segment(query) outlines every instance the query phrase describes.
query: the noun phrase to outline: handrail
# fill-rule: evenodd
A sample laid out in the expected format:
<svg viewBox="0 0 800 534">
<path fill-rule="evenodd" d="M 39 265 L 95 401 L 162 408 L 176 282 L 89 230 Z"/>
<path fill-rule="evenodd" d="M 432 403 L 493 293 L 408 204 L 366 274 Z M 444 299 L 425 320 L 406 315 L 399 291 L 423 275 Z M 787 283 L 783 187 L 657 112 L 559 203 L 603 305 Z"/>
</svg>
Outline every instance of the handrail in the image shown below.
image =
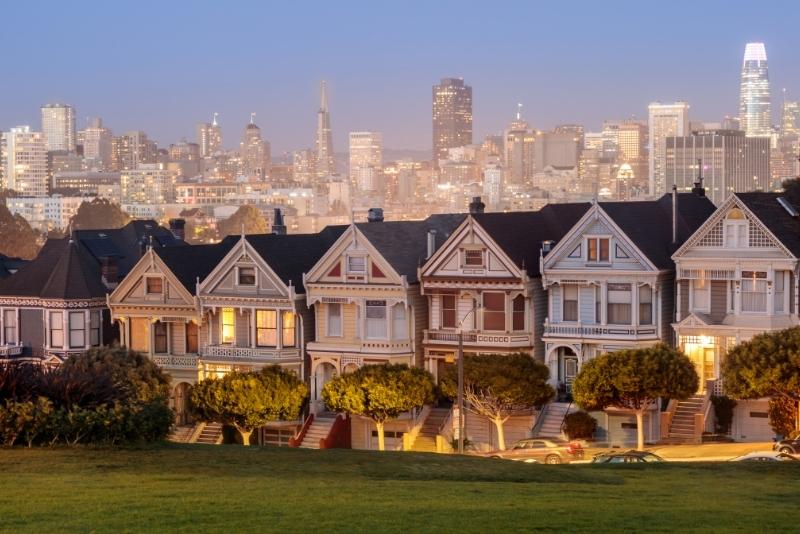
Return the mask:
<svg viewBox="0 0 800 534">
<path fill-rule="evenodd" d="M 451 452 L 452 450 L 450 443 L 452 442 L 453 434 L 452 432 L 453 410 L 452 407 L 449 411 L 447 416 L 438 429 L 435 441 L 436 441 L 436 451 L 439 453 Z"/>
<path fill-rule="evenodd" d="M 430 413 L 431 409 L 430 405 L 424 405 L 421 410 L 413 410 L 418 412 L 413 416 L 411 429 L 403 434 L 403 450 L 411 450 L 413 444 L 420 432 L 425 421 Z"/>
<path fill-rule="evenodd" d="M 564 433 L 564 429 L 565 421 L 567 416 L 570 412 L 569 411 L 573 402 L 572 398 L 568 404 L 567 409 L 565 412 L 563 418 L 562 416 L 562 421 L 559 427 L 560 430 L 562 434 Z"/>
<path fill-rule="evenodd" d="M 544 421 L 547 408 L 551 404 L 550 402 L 539 408 L 537 416 L 533 426 L 531 429 L 531 437 L 536 437 Z"/>
<path fill-rule="evenodd" d="M 302 443 L 306 434 L 313 423 L 315 417 L 313 413 L 307 417 L 300 430 L 296 435 L 289 439 L 288 443 L 289 447 L 299 447 Z"/>
<path fill-rule="evenodd" d="M 325 438 L 320 438 L 319 449 L 340 448 L 351 449 L 351 421 L 349 415 L 339 414 L 334 421 L 328 434 Z"/>
</svg>

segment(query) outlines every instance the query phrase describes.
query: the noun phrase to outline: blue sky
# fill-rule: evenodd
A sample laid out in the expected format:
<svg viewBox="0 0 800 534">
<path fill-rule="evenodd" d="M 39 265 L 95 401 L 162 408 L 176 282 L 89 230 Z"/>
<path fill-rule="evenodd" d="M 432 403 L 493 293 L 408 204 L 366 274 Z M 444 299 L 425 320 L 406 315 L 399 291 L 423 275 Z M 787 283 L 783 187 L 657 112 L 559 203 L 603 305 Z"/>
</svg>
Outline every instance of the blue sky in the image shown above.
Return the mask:
<svg viewBox="0 0 800 534">
<path fill-rule="evenodd" d="M 0 129 L 20 124 L 39 125 L 39 105 L 60 99 L 76 106 L 80 127 L 88 116 L 100 116 L 116 132 L 142 128 L 164 146 L 183 137 L 194 138 L 194 124 L 219 111 L 227 147 L 236 144 L 252 110 L 275 153 L 313 145 L 319 79 L 329 80 L 335 150 L 345 150 L 348 130 L 382 130 L 386 147 L 430 149 L 430 87 L 442 77 L 463 77 L 474 89 L 475 139 L 502 129 L 522 101 L 528 121 L 539 129 L 562 123 L 582 123 L 590 130 L 598 130 L 604 118 L 644 117 L 649 101 L 684 99 L 691 103 L 691 119 L 713 121 L 737 112 L 739 68 L 746 41 L 766 42 L 773 92 L 774 123 L 784 87 L 800 100 L 800 34 L 797 30 L 800 2 L 687 1 L 525 2 L 420 1 L 242 2 L 155 2 L 140 0 L 133 2 L 13 2 L 0 5 L 0 48 L 4 51 L 0 85 Z"/>
</svg>

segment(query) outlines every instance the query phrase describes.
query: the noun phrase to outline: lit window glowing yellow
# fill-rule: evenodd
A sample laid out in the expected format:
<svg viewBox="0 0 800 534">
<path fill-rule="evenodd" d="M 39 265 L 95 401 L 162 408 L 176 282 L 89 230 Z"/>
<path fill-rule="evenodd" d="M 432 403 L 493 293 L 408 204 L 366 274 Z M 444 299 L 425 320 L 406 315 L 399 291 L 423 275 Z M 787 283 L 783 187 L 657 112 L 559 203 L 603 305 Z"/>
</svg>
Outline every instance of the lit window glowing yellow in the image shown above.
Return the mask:
<svg viewBox="0 0 800 534">
<path fill-rule="evenodd" d="M 233 308 L 223 308 L 221 316 L 222 324 L 222 338 L 221 340 L 223 344 L 233 344 L 235 339 L 235 317 Z"/>
</svg>

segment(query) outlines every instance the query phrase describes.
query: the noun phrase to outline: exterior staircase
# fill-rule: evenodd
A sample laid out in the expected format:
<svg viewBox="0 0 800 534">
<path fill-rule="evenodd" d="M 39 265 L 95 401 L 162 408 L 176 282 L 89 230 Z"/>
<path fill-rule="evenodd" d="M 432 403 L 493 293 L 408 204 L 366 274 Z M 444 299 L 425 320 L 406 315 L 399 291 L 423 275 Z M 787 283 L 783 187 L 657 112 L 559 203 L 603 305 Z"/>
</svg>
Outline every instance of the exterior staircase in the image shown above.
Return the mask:
<svg viewBox="0 0 800 534">
<path fill-rule="evenodd" d="M 320 440 L 328 437 L 336 419 L 335 415 L 320 415 L 315 417 L 308 429 L 299 447 L 309 449 L 320 449 Z"/>
<path fill-rule="evenodd" d="M 172 428 L 170 433 L 167 438 L 170 441 L 178 443 L 190 443 L 194 433 L 196 427 L 193 425 L 177 425 Z"/>
<path fill-rule="evenodd" d="M 672 418 L 667 439 L 662 439 L 662 443 L 678 444 L 685 443 L 694 443 L 696 439 L 694 426 L 695 424 L 695 415 L 702 412 L 704 405 L 704 395 L 696 395 L 686 400 L 678 402 L 675 412 Z"/>
<path fill-rule="evenodd" d="M 562 424 L 565 416 L 569 413 L 576 411 L 578 407 L 574 404 L 565 402 L 551 402 L 544 407 L 540 416 L 542 419 L 541 423 L 536 425 L 535 433 L 534 437 L 545 438 L 558 438 L 562 437 Z"/>
<path fill-rule="evenodd" d="M 223 429 L 223 425 L 219 423 L 205 423 L 200 433 L 195 442 L 197 443 L 204 444 L 217 445 L 222 443 L 223 437 L 222 433 Z"/>
<path fill-rule="evenodd" d="M 450 414 L 450 408 L 432 408 L 429 413 L 411 447 L 411 451 L 418 452 L 437 452 L 436 438 L 442 426 Z"/>
</svg>

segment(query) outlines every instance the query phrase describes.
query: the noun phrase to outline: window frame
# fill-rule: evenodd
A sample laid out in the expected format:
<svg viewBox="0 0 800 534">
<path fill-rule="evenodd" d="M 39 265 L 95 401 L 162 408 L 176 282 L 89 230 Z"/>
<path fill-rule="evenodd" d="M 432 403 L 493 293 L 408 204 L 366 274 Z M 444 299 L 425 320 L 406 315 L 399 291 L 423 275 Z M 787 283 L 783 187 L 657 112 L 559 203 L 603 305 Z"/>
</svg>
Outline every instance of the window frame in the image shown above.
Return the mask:
<svg viewBox="0 0 800 534">
<path fill-rule="evenodd" d="M 101 310 L 90 310 L 89 327 L 89 346 L 96 347 L 101 345 L 101 336 L 102 314 Z"/>
<path fill-rule="evenodd" d="M 579 322 L 580 314 L 579 306 L 580 298 L 580 287 L 576 284 L 565 284 L 561 286 L 562 320 L 562 322 L 572 322 L 576 323 Z M 574 313 L 569 319 L 567 316 L 567 289 L 574 290 L 574 299 L 570 299 L 569 302 L 574 304 Z"/>
<path fill-rule="evenodd" d="M 374 339 L 383 340 L 388 339 L 389 331 L 388 304 L 386 300 L 365 300 L 364 304 L 365 312 L 365 330 L 364 334 L 365 339 Z M 382 321 L 382 332 L 371 332 L 371 327 L 380 326 Z M 384 317 L 370 317 L 370 314 L 380 313 L 381 309 Z"/>
<path fill-rule="evenodd" d="M 237 286 L 244 287 L 255 287 L 257 284 L 257 270 L 255 266 L 247 265 L 242 265 L 236 267 L 236 280 Z M 246 283 L 242 281 L 242 270 L 252 270 L 252 283 Z M 251 277 L 248 273 L 247 278 Z"/>
<path fill-rule="evenodd" d="M 343 307 L 341 303 L 326 303 L 326 337 L 343 337 Z M 335 315 L 331 313 L 335 309 L 339 311 Z M 337 331 L 335 331 L 331 328 L 335 323 Z"/>
<path fill-rule="evenodd" d="M 447 294 L 440 295 L 440 327 L 444 329 L 455 329 L 458 325 L 457 317 L 458 303 L 457 295 Z M 445 299 L 452 299 L 453 304 L 452 308 L 445 306 Z M 452 324 L 447 324 L 449 317 L 450 312 L 452 312 Z"/>
<path fill-rule="evenodd" d="M 296 338 L 297 327 L 296 315 L 293 311 L 285 310 L 280 313 L 281 341 L 281 347 L 292 348 L 297 346 L 297 336 Z M 289 319 L 289 323 L 287 326 L 287 317 Z"/>
<path fill-rule="evenodd" d="M 52 310 L 48 312 L 48 340 L 50 348 L 64 349 L 66 340 L 64 328 L 64 312 L 60 310 Z M 55 344 L 53 341 L 53 332 L 58 332 L 61 340 L 59 344 Z M 53 321 L 54 316 L 59 316 L 58 320 Z M 54 325 L 58 327 L 54 329 Z"/>
<path fill-rule="evenodd" d="M 485 331 L 496 332 L 507 332 L 507 312 L 506 307 L 507 301 L 505 292 L 491 291 L 484 291 L 481 293 L 482 311 L 482 317 L 483 323 L 481 328 Z M 500 310 L 492 309 L 487 303 L 487 297 L 494 298 L 498 296 L 502 299 L 503 306 Z M 502 317 L 502 329 L 492 328 L 488 327 L 486 322 L 493 323 L 496 319 L 499 323 L 499 317 Z"/>
<path fill-rule="evenodd" d="M 468 248 L 463 250 L 463 259 L 462 266 L 466 268 L 485 268 L 485 255 L 483 249 L 472 249 Z M 472 253 L 472 260 L 476 258 L 480 261 L 477 263 L 471 263 L 470 256 Z"/>
<path fill-rule="evenodd" d="M 153 343 L 152 345 L 154 354 L 169 354 L 169 327 L 167 322 L 157 321 L 152 323 L 153 339 Z"/>
<path fill-rule="evenodd" d="M 255 327 L 256 325 L 255 339 L 257 347 L 274 348 L 278 348 L 279 324 L 279 314 L 277 310 L 271 309 L 255 309 Z M 263 332 L 266 339 L 262 343 L 261 336 Z M 262 326 L 260 319 L 264 317 L 264 322 Z"/>
<path fill-rule="evenodd" d="M 18 344 L 18 310 L 16 309 L 6 308 L 2 310 L 3 332 L 3 343 L 7 345 L 14 345 Z M 9 341 L 9 331 L 13 332 L 13 340 Z M 12 324 L 10 327 L 8 317 L 12 317 Z"/>
<path fill-rule="evenodd" d="M 158 295 L 160 296 L 164 294 L 164 278 L 161 276 L 154 276 L 145 276 L 145 294 L 149 296 L 153 296 Z M 159 285 L 159 291 L 152 291 L 150 285 L 152 281 L 158 281 Z"/>
<path fill-rule="evenodd" d="M 366 275 L 367 273 L 367 255 L 348 255 L 346 263 L 346 270 L 347 274 Z M 359 260 L 363 262 L 363 269 L 359 270 L 353 269 L 351 261 L 354 260 Z"/>
<path fill-rule="evenodd" d="M 606 309 L 606 323 L 611 325 L 628 326 L 633 324 L 632 310 L 633 288 L 631 283 L 623 283 L 615 284 L 609 283 L 607 286 Z M 611 295 L 612 291 L 617 292 L 628 292 L 628 302 L 612 302 Z M 613 308 L 614 312 L 612 314 L 612 306 L 627 306 L 627 322 L 617 318 L 617 308 Z M 622 289 L 622 286 L 628 286 L 627 289 Z M 620 311 L 625 308 L 619 308 Z"/>
<path fill-rule="evenodd" d="M 401 302 L 394 303 L 391 308 L 392 338 L 399 340 L 406 340 L 409 338 L 408 329 L 408 315 L 405 304 Z M 398 312 L 399 310 L 401 312 L 402 318 Z"/>
<path fill-rule="evenodd" d="M 526 300 L 524 295 L 520 294 L 512 298 L 512 331 L 517 332 L 521 332 L 526 331 L 527 327 L 526 314 Z M 521 303 L 521 307 L 518 308 L 517 303 Z M 517 321 L 521 319 L 521 324 Z"/>
<path fill-rule="evenodd" d="M 710 280 L 705 278 L 696 278 L 691 280 L 691 310 L 703 313 L 710 313 L 711 302 L 711 295 Z M 698 291 L 704 300 L 699 305 L 697 300 Z M 698 283 L 702 283 L 702 288 L 697 287 Z"/>
<path fill-rule="evenodd" d="M 586 260 L 588 263 L 599 264 L 608 264 L 611 262 L 610 258 L 611 240 L 611 236 L 590 236 L 586 238 Z M 605 242 L 605 247 L 601 246 Z"/>
<path fill-rule="evenodd" d="M 189 354 L 197 354 L 199 351 L 199 326 L 194 321 L 188 321 L 185 326 L 185 352 Z M 193 342 L 194 346 L 192 346 L 191 339 L 195 340 Z"/>
<path fill-rule="evenodd" d="M 220 345 L 235 345 L 236 341 L 236 310 L 231 307 L 224 307 L 226 308 L 221 308 L 219 316 L 220 338 Z M 229 310 L 232 323 L 225 323 L 225 317 Z M 226 339 L 226 327 L 230 327 L 230 337 Z"/>
<path fill-rule="evenodd" d="M 739 295 L 740 301 L 740 310 L 742 314 L 755 315 L 759 315 L 770 314 L 768 303 L 768 297 L 770 289 L 766 271 L 751 271 L 741 271 L 740 293 Z M 763 309 L 755 310 L 745 310 L 745 293 L 755 295 L 764 294 L 764 304 Z M 745 290 L 746 284 L 752 284 L 753 290 Z M 763 291 L 758 291 L 754 290 L 759 286 L 763 286 Z M 748 272 L 752 275 L 747 276 Z"/>
<path fill-rule="evenodd" d="M 654 292 L 652 286 L 648 284 L 639 286 L 638 291 L 639 321 L 639 325 L 645 325 L 650 326 L 654 324 L 653 312 L 654 308 Z M 649 293 L 650 302 L 642 302 L 642 290 L 646 288 Z M 647 305 L 648 312 L 646 315 L 643 311 Z M 645 314 L 647 317 L 647 322 L 643 321 Z"/>
</svg>

